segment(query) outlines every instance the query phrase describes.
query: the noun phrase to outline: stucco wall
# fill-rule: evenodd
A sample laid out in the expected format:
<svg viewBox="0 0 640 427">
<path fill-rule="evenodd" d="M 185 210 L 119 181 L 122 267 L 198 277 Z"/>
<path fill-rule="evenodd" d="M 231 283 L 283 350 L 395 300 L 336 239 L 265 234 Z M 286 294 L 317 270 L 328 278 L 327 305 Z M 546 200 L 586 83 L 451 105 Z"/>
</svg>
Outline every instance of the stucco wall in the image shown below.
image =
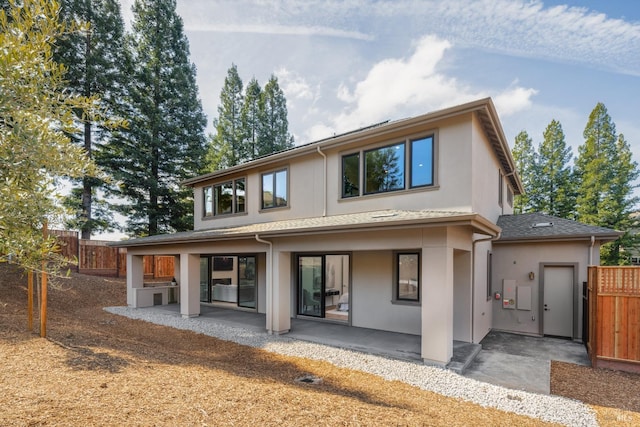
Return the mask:
<svg viewBox="0 0 640 427">
<path fill-rule="evenodd" d="M 363 327 L 419 335 L 421 331 L 421 312 L 419 306 L 392 304 L 393 280 L 394 282 L 393 263 L 394 258 L 392 251 L 368 251 L 366 252 L 355 252 L 352 256 L 353 275 L 352 290 L 352 326 Z"/>
<path fill-rule="evenodd" d="M 501 300 L 492 299 L 493 313 L 493 328 L 508 331 L 532 334 L 542 334 L 540 319 L 542 315 L 541 308 L 541 264 L 547 264 L 552 265 L 577 263 L 577 290 L 574 303 L 579 309 L 574 315 L 578 328 L 577 338 L 581 338 L 582 303 L 581 298 L 582 283 L 587 281 L 587 269 L 589 262 L 590 242 L 586 241 L 573 242 L 510 244 L 493 244 L 493 255 L 492 294 L 503 291 L 503 279 L 514 279 L 519 286 L 532 286 L 532 310 L 504 309 Z M 599 264 L 599 243 L 593 247 L 593 265 Z M 534 279 L 530 281 L 529 272 L 534 272 Z"/>
<path fill-rule="evenodd" d="M 469 113 L 423 126 L 417 126 L 390 134 L 378 135 L 323 151 L 327 157 L 326 170 L 326 215 L 332 215 L 386 209 L 416 209 L 450 210 L 470 212 L 472 208 L 472 183 L 477 177 L 471 173 L 485 175 L 486 166 L 472 168 L 472 155 L 480 154 L 487 159 L 493 158 L 493 154 L 485 151 L 491 149 L 483 140 L 471 141 L 483 137 L 472 125 L 473 114 Z M 321 216 L 324 210 L 325 166 L 323 157 L 317 151 L 241 173 L 232 174 L 194 187 L 194 229 L 204 229 L 296 218 Z M 431 134 L 435 135 L 436 143 L 435 164 L 436 186 L 342 199 L 341 194 L 342 155 L 360 150 L 369 149 Z M 246 177 L 247 213 L 203 218 L 203 187 L 235 179 Z M 288 166 L 289 194 L 289 206 L 285 208 L 261 210 L 260 174 Z M 492 181 L 493 188 L 497 186 L 497 178 Z M 480 146 L 471 150 L 474 143 Z"/>
</svg>

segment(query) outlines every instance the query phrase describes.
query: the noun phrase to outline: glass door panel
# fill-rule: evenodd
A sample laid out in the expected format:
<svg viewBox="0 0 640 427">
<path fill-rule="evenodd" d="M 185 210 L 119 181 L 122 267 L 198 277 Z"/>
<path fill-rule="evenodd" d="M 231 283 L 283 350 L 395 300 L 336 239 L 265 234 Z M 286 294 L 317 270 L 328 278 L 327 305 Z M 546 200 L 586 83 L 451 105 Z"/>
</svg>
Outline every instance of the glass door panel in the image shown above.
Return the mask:
<svg viewBox="0 0 640 427">
<path fill-rule="evenodd" d="M 317 317 L 323 317 L 324 311 L 324 303 L 323 256 L 298 256 L 298 299 L 299 301 L 298 314 Z"/>
<path fill-rule="evenodd" d="M 256 291 L 257 287 L 256 272 L 256 256 L 240 256 L 238 259 L 238 304 L 240 307 L 251 308 L 256 308 Z"/>
<path fill-rule="evenodd" d="M 210 302 L 211 295 L 210 292 L 209 265 L 210 257 L 200 257 L 200 302 Z"/>
</svg>

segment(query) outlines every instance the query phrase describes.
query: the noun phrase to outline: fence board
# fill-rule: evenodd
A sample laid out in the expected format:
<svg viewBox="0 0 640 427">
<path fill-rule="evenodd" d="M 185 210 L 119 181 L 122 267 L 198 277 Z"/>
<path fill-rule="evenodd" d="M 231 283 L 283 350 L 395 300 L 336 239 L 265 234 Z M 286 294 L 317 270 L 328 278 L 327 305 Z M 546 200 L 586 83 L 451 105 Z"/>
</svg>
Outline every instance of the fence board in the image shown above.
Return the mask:
<svg viewBox="0 0 640 427">
<path fill-rule="evenodd" d="M 155 261 L 154 278 L 171 278 L 175 276 L 174 269 L 174 264 L 175 258 L 172 256 L 155 256 Z"/>
<path fill-rule="evenodd" d="M 589 341 L 587 346 L 593 367 L 597 366 L 640 372 L 640 267 L 606 267 L 589 267 L 588 277 L 589 313 Z"/>
<path fill-rule="evenodd" d="M 126 277 L 126 248 L 117 248 L 109 246 L 107 241 L 78 239 L 78 233 L 74 231 L 56 230 L 50 230 L 50 234 L 55 235 L 59 241 L 61 254 L 71 260 L 77 260 L 77 265 L 69 266 L 74 270 L 84 274 L 103 275 Z M 143 256 L 144 274 L 146 279 L 171 279 L 174 275 L 174 266 L 175 260 L 174 256 Z"/>
</svg>

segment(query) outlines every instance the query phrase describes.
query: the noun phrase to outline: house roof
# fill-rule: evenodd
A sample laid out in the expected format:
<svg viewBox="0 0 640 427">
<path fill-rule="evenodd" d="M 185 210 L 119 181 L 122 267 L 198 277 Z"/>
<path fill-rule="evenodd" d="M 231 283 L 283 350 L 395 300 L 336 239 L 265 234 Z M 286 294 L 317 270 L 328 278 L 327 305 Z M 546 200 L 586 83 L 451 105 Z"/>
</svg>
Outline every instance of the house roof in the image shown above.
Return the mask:
<svg viewBox="0 0 640 427">
<path fill-rule="evenodd" d="M 302 145 L 253 160 L 249 162 L 182 181 L 183 185 L 190 186 L 254 168 L 313 153 L 318 150 L 331 148 L 361 140 L 376 135 L 398 131 L 405 128 L 409 129 L 418 124 L 429 123 L 467 113 L 475 113 L 482 128 L 489 141 L 505 175 L 509 181 L 516 195 L 524 192 L 522 184 L 515 167 L 515 163 L 510 153 L 509 146 L 493 103 L 490 97 L 410 118 L 400 120 L 383 122 L 314 142 Z"/>
<path fill-rule="evenodd" d="M 509 242 L 520 242 L 562 240 L 590 240 L 592 236 L 599 241 L 611 241 L 616 239 L 624 233 L 608 228 L 588 225 L 575 221 L 561 218 L 540 213 L 525 213 L 527 214 L 503 215 L 499 217 L 497 224 L 502 230 L 500 238 L 494 243 Z"/>
<path fill-rule="evenodd" d="M 469 225 L 476 233 L 495 235 L 499 234 L 499 228 L 479 214 L 467 212 L 421 210 L 416 211 L 398 210 L 382 210 L 370 212 L 285 220 L 238 226 L 200 230 L 152 236 L 110 243 L 109 246 L 124 247 L 163 245 L 205 241 L 255 238 L 256 235 L 263 237 L 277 237 L 306 234 L 331 233 L 349 231 L 361 231 L 373 229 L 425 226 Z"/>
</svg>

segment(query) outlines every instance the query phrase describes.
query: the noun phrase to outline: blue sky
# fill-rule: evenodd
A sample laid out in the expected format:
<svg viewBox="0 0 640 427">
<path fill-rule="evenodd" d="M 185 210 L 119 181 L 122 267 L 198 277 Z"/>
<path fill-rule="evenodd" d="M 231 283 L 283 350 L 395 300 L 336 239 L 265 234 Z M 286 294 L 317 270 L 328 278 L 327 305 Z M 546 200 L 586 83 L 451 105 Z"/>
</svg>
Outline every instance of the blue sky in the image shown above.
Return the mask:
<svg viewBox="0 0 640 427">
<path fill-rule="evenodd" d="M 624 134 L 636 153 L 640 153 L 640 2 L 618 1 L 454 0 L 440 1 L 418 0 L 343 1 L 329 0 L 178 0 L 177 7 L 190 42 L 191 60 L 197 65 L 200 96 L 212 130 L 211 120 L 216 117 L 220 93 L 228 68 L 235 63 L 245 84 L 254 76 L 263 86 L 273 72 L 287 96 L 290 129 L 298 143 L 306 143 L 337 133 L 385 120 L 413 116 L 486 96 L 494 98 L 509 144 L 520 130 L 527 130 L 536 145 L 542 140 L 542 132 L 553 118 L 561 122 L 569 145 L 575 148 L 583 142 L 582 133 L 590 112 L 599 101 L 605 104 L 620 133 Z M 130 0 L 122 0 L 124 17 L 130 16 Z"/>
</svg>

